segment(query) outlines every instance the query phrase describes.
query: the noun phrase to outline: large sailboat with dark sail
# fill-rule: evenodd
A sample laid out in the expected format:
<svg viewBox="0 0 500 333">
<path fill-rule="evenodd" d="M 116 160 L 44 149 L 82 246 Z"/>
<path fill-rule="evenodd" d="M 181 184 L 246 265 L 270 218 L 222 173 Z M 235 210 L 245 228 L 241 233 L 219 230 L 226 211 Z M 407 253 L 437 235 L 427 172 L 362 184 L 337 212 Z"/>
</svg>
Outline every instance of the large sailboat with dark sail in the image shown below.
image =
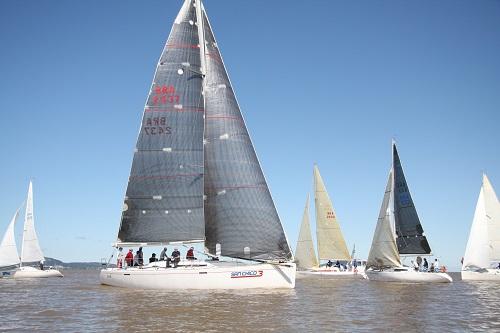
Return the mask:
<svg viewBox="0 0 500 333">
<path fill-rule="evenodd" d="M 451 276 L 443 272 L 429 273 L 402 265 L 401 256 L 413 256 L 413 257 L 431 255 L 431 249 L 423 230 L 404 175 L 402 166 L 395 143 L 392 143 L 392 164 L 380 212 L 366 266 L 366 274 L 369 280 L 392 282 L 452 282 Z"/>
<path fill-rule="evenodd" d="M 126 193 L 116 247 L 162 246 L 193 243 L 204 244 L 204 254 L 213 260 L 182 260 L 174 270 L 165 260 L 141 267 L 111 268 L 103 269 L 100 274 L 100 283 L 113 286 L 158 289 L 233 289 L 256 288 L 293 288 L 295 284 L 295 266 L 290 248 L 243 118 L 204 7 L 201 0 L 186 0 L 177 16 L 157 66 L 153 81 L 145 107 Z"/>
<path fill-rule="evenodd" d="M 309 196 L 308 196 L 305 207 L 296 248 L 295 257 L 299 274 L 304 275 L 319 275 L 337 278 L 363 278 L 364 267 L 350 254 L 343 236 L 337 216 L 323 180 L 320 174 L 318 166 L 314 165 L 313 171 L 314 187 L 314 193 L 316 217 L 316 230 L 318 254 L 319 261 L 316 256 L 312 239 L 309 218 Z"/>
</svg>

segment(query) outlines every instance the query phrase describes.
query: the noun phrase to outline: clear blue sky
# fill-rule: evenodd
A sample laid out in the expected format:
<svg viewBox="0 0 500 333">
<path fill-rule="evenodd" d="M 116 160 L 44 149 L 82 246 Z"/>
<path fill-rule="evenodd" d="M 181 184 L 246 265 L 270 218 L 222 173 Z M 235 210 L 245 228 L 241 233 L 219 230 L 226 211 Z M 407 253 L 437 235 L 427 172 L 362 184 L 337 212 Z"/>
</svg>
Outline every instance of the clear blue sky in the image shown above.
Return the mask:
<svg viewBox="0 0 500 333">
<path fill-rule="evenodd" d="M 384 190 L 391 159 L 390 140 L 395 136 L 415 204 L 434 253 L 455 269 L 464 251 L 484 169 L 500 192 L 500 1 L 254 1 L 205 0 L 205 5 L 275 202 L 294 249 L 306 194 L 311 190 L 313 162 L 318 163 L 333 202 L 349 247 L 355 242 L 360 256 L 367 257 Z M 29 178 L 34 178 L 35 223 L 46 255 L 69 261 L 98 260 L 111 254 L 110 244 L 116 239 L 124 193 L 144 103 L 158 58 L 182 1 L 16 1 L 0 1 L 0 139 L 1 160 L 0 185 L 0 234 L 4 231 L 14 211 L 26 195 Z"/>
</svg>

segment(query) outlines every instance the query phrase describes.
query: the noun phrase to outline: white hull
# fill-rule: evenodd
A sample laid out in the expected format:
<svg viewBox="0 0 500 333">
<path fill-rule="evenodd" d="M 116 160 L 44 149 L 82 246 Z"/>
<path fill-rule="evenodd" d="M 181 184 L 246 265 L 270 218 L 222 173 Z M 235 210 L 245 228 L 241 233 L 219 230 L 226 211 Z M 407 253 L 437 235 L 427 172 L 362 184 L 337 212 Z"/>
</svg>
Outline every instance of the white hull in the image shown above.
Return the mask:
<svg viewBox="0 0 500 333">
<path fill-rule="evenodd" d="M 101 284 L 118 287 L 144 289 L 172 289 L 176 290 L 197 289 L 239 289 L 262 288 L 270 289 L 283 288 L 294 288 L 296 268 L 294 263 L 286 264 L 240 264 L 220 262 L 216 263 L 205 263 L 201 265 L 181 265 L 176 268 L 167 268 L 162 264 L 157 267 L 147 266 L 143 268 L 132 267 L 127 269 L 109 268 L 100 271 L 100 280 Z"/>
<path fill-rule="evenodd" d="M 488 269 L 487 271 L 483 272 L 466 271 L 462 271 L 461 274 L 462 280 L 467 280 L 488 281 L 500 281 L 500 270 L 496 269 Z"/>
<path fill-rule="evenodd" d="M 27 267 L 22 267 L 15 271 L 13 275 L 13 278 L 17 279 L 22 278 L 40 278 L 59 277 L 63 277 L 63 274 L 59 271 L 55 269 L 52 269 L 42 270 L 32 267 L 25 266 Z"/>
<path fill-rule="evenodd" d="M 410 270 L 404 271 L 375 271 L 369 270 L 365 272 L 369 280 L 374 281 L 388 282 L 411 283 L 447 283 L 452 282 L 452 278 L 446 273 L 440 273 L 418 272 Z"/>
<path fill-rule="evenodd" d="M 298 271 L 297 274 L 302 277 L 311 276 L 319 276 L 326 277 L 334 279 L 366 279 L 363 268 L 357 271 L 341 271 L 337 269 L 313 269 L 309 270 L 303 271 Z"/>
</svg>

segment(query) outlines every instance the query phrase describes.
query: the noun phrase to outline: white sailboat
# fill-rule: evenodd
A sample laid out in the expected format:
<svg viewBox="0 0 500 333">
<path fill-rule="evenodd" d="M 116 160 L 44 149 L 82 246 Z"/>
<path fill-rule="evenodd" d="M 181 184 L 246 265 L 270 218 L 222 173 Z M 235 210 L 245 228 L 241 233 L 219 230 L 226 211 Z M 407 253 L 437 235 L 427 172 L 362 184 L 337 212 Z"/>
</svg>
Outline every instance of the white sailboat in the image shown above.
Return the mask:
<svg viewBox="0 0 500 333">
<path fill-rule="evenodd" d="M 100 271 L 101 284 L 121 287 L 155 289 L 235 289 L 258 288 L 294 288 L 296 267 L 286 237 L 257 158 L 205 10 L 201 0 L 185 0 L 174 24 L 157 66 L 149 96 L 146 103 L 127 189 L 116 247 L 167 246 L 175 244 L 204 243 L 205 253 L 216 260 L 182 260 L 176 268 L 169 268 L 164 260 L 141 267 L 107 268 Z"/>
<path fill-rule="evenodd" d="M 500 269 L 498 268 L 500 264 L 500 204 L 493 188 L 487 176 L 483 174 L 482 185 L 477 203 L 462 266 L 462 280 L 493 280 L 500 281 Z"/>
<path fill-rule="evenodd" d="M 34 278 L 61 277 L 63 276 L 59 271 L 51 268 L 42 270 L 34 267 L 23 265 L 23 264 L 43 261 L 44 257 L 39 244 L 37 235 L 34 227 L 33 204 L 33 199 L 32 182 L 30 181 L 26 203 L 25 217 L 24 224 L 21 257 L 19 257 L 16 246 L 14 228 L 19 211 L 19 208 L 16 212 L 7 229 L 7 231 L 0 245 L 0 267 L 19 266 L 13 273 L 13 278 Z M 4 272 L 3 275 L 10 275 L 10 272 Z"/>
<path fill-rule="evenodd" d="M 402 266 L 401 255 L 411 256 L 430 255 L 431 251 L 412 200 L 395 144 L 393 142 L 392 149 L 393 155 L 392 164 L 386 188 L 367 263 L 365 272 L 369 280 L 377 281 L 414 283 L 419 282 L 452 282 L 451 278 L 448 274 L 440 272 L 432 273 L 420 271 L 416 271 L 411 267 Z"/>
<path fill-rule="evenodd" d="M 329 268 L 327 264 L 320 265 L 316 256 L 311 235 L 309 219 L 309 196 L 307 199 L 298 239 L 295 257 L 298 269 L 298 273 L 302 275 L 318 275 L 342 278 L 364 278 L 364 267 L 361 265 L 351 265 L 353 259 L 349 252 L 338 222 L 335 211 L 317 166 L 315 164 L 313 173 L 315 198 L 317 242 L 318 254 L 319 260 L 327 260 L 332 263 L 338 260 L 347 266 L 347 269 L 342 269 L 334 265 Z"/>
</svg>

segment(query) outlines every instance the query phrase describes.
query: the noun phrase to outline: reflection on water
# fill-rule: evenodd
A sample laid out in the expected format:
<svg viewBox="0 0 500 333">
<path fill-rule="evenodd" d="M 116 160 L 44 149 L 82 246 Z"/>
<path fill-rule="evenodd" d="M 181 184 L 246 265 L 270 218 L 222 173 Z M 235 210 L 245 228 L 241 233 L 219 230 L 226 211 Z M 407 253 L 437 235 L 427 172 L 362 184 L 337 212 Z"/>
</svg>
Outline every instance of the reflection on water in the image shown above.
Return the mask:
<svg viewBox="0 0 500 333">
<path fill-rule="evenodd" d="M 211 332 L 231 330 L 237 332 L 264 331 L 286 332 L 329 331 L 467 331 L 500 330 L 500 299 L 499 284 L 494 282 L 457 282 L 450 284 L 391 284 L 354 280 L 332 280 L 325 277 L 310 277 L 298 279 L 295 290 L 205 291 L 186 291 L 182 292 L 130 290 L 98 285 L 98 271 L 85 271 L 67 270 L 64 278 L 29 280 L 0 279 L 0 331 L 74 331 L 83 332 L 122 331 L 126 332 L 143 331 L 166 331 L 175 332 L 198 331 Z"/>
</svg>

